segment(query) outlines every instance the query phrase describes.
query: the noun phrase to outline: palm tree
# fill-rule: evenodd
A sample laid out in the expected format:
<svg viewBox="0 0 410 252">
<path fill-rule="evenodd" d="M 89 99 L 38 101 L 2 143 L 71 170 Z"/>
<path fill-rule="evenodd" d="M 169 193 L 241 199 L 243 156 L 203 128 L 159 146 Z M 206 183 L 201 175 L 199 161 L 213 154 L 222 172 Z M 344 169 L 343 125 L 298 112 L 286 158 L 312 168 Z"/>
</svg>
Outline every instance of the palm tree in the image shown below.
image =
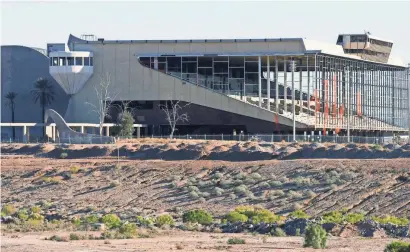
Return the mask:
<svg viewBox="0 0 410 252">
<path fill-rule="evenodd" d="M 54 99 L 54 95 L 55 95 L 53 88 L 51 84 L 48 80 L 43 78 L 40 78 L 35 82 L 34 87 L 35 89 L 31 91 L 33 98 L 34 103 L 38 103 L 41 105 L 42 109 L 42 115 L 41 117 L 44 124 L 45 110 L 46 106 L 50 105 Z M 45 138 L 45 126 L 44 128 L 43 134 Z"/>
<path fill-rule="evenodd" d="M 6 106 L 10 107 L 11 111 L 11 115 L 12 117 L 11 122 L 14 123 L 15 121 L 15 100 L 17 96 L 17 93 L 13 92 L 8 92 L 5 96 L 6 100 L 7 98 L 6 105 Z M 13 141 L 15 138 L 15 128 L 13 125 L 12 130 Z"/>
</svg>

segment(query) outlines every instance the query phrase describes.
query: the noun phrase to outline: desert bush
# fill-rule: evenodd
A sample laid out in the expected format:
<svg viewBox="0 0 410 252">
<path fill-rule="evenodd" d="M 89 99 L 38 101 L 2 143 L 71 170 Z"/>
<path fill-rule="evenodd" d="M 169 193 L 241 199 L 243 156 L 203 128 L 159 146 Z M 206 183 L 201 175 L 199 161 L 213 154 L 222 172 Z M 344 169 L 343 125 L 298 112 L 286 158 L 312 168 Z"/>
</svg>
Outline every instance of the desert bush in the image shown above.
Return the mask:
<svg viewBox="0 0 410 252">
<path fill-rule="evenodd" d="M 275 180 L 276 181 L 271 181 L 269 182 L 270 186 L 275 187 L 281 187 L 283 185 L 281 181 Z"/>
<path fill-rule="evenodd" d="M 280 237 L 285 237 L 286 235 L 285 231 L 284 231 L 280 228 L 275 228 L 272 234 L 273 236 Z"/>
<path fill-rule="evenodd" d="M 232 211 L 226 215 L 225 218 L 228 221 L 232 223 L 241 222 L 243 223 L 248 221 L 248 217 L 244 214 L 240 213 L 236 211 Z"/>
<path fill-rule="evenodd" d="M 221 188 L 217 187 L 214 188 L 214 192 L 217 196 L 221 196 L 224 192 L 225 191 Z"/>
<path fill-rule="evenodd" d="M 285 193 L 281 190 L 276 190 L 272 192 L 273 195 L 281 197 L 285 195 Z"/>
<path fill-rule="evenodd" d="M 234 200 L 238 197 L 233 193 L 231 193 L 230 195 L 229 193 L 229 198 L 232 200 Z"/>
<path fill-rule="evenodd" d="M 137 234 L 137 227 L 135 223 L 128 223 L 120 226 L 118 232 L 126 236 L 127 237 L 131 238 L 136 236 Z"/>
<path fill-rule="evenodd" d="M 199 192 L 200 190 L 195 186 L 189 186 L 188 189 L 189 192 Z"/>
<path fill-rule="evenodd" d="M 181 180 L 181 176 L 175 175 L 174 174 L 171 178 L 171 181 L 180 181 Z"/>
<path fill-rule="evenodd" d="M 199 187 L 206 187 L 210 185 L 210 181 L 199 181 L 198 184 Z"/>
<path fill-rule="evenodd" d="M 176 182 L 172 182 L 169 184 L 169 188 L 176 188 L 177 186 Z"/>
<path fill-rule="evenodd" d="M 114 180 L 110 183 L 110 187 L 112 188 L 116 187 L 120 185 L 120 182 L 116 180 Z"/>
<path fill-rule="evenodd" d="M 379 217 L 372 217 L 373 220 L 381 224 L 385 224 L 389 223 L 401 226 L 405 226 L 409 224 L 409 220 L 408 219 L 404 217 L 400 218 L 394 216 L 386 215 L 387 216 Z"/>
<path fill-rule="evenodd" d="M 409 242 L 399 241 L 394 241 L 390 243 L 385 247 L 384 252 L 409 252 L 410 250 L 410 244 Z"/>
<path fill-rule="evenodd" d="M 206 199 L 204 197 L 200 197 L 199 200 L 199 202 L 204 203 L 206 202 Z"/>
<path fill-rule="evenodd" d="M 155 219 L 155 224 L 157 224 L 157 226 L 161 227 L 165 225 L 174 226 L 175 224 L 174 218 L 172 218 L 172 216 L 168 214 L 164 214 L 159 216 Z"/>
<path fill-rule="evenodd" d="M 242 172 L 240 172 L 235 175 L 235 179 L 240 180 L 242 180 L 246 178 L 246 174 Z"/>
<path fill-rule="evenodd" d="M 176 249 L 181 250 L 185 249 L 184 248 L 183 244 L 179 244 L 181 243 L 177 244 L 176 245 Z"/>
<path fill-rule="evenodd" d="M 149 227 L 154 225 L 154 219 L 149 217 L 143 218 L 145 217 L 140 216 L 136 216 L 137 221 L 140 225 L 144 226 Z"/>
<path fill-rule="evenodd" d="M 213 176 L 213 178 L 217 179 L 221 179 L 223 176 L 223 174 L 219 172 L 216 172 Z"/>
<path fill-rule="evenodd" d="M 316 197 L 316 193 L 311 190 L 308 190 L 304 192 L 304 195 L 307 197 L 312 198 Z"/>
<path fill-rule="evenodd" d="M 257 180 L 261 180 L 263 178 L 260 174 L 255 172 L 256 173 L 253 173 L 250 175 L 252 179 Z"/>
<path fill-rule="evenodd" d="M 44 220 L 44 216 L 40 215 L 42 214 L 36 213 L 31 213 L 29 217 L 29 219 L 33 220 L 37 220 L 42 221 Z"/>
<path fill-rule="evenodd" d="M 354 224 L 361 221 L 365 219 L 365 215 L 361 213 L 351 213 L 346 215 L 345 214 L 344 219 L 349 223 Z"/>
<path fill-rule="evenodd" d="M 300 228 L 296 228 L 295 235 L 296 236 L 301 236 L 301 232 Z"/>
<path fill-rule="evenodd" d="M 193 199 L 198 199 L 200 197 L 198 193 L 194 191 L 192 191 L 189 193 L 189 197 Z"/>
<path fill-rule="evenodd" d="M 235 244 L 244 244 L 246 243 L 244 239 L 235 238 L 231 238 L 229 239 L 228 239 L 227 243 L 232 245 Z"/>
<path fill-rule="evenodd" d="M 248 217 L 254 224 L 262 222 L 267 223 L 273 223 L 278 221 L 279 219 L 280 218 L 270 211 L 261 207 L 249 206 L 240 206 L 236 208 L 233 210 Z"/>
<path fill-rule="evenodd" d="M 29 220 L 28 219 L 29 217 L 28 212 L 27 210 L 23 208 L 24 209 L 20 209 L 17 213 L 18 220 L 19 219 L 23 221 Z"/>
<path fill-rule="evenodd" d="M 322 223 L 332 223 L 339 224 L 343 222 L 343 214 L 341 212 L 337 211 L 326 212 L 322 217 Z"/>
<path fill-rule="evenodd" d="M 115 214 L 105 214 L 101 219 L 101 220 L 109 229 L 115 228 L 120 226 L 121 222 L 120 218 Z"/>
<path fill-rule="evenodd" d="M 294 211 L 301 209 L 302 207 L 299 203 L 295 203 L 293 204 L 292 204 L 290 208 Z"/>
<path fill-rule="evenodd" d="M 12 215 L 17 211 L 15 207 L 13 205 L 9 204 L 4 204 L 1 210 L 1 216 L 8 216 Z"/>
<path fill-rule="evenodd" d="M 72 166 L 70 169 L 71 174 L 77 174 L 79 172 L 80 168 L 81 167 L 76 166 Z"/>
<path fill-rule="evenodd" d="M 239 186 L 238 186 L 234 188 L 234 192 L 237 194 L 244 195 L 248 190 L 246 186 L 245 185 L 241 185 Z"/>
<path fill-rule="evenodd" d="M 43 177 L 42 180 L 46 183 L 54 184 L 58 184 L 61 183 L 61 178 L 56 176 L 54 177 Z"/>
<path fill-rule="evenodd" d="M 69 238 L 71 240 L 80 240 L 81 237 L 77 234 L 75 233 L 70 233 Z"/>
<path fill-rule="evenodd" d="M 68 157 L 68 154 L 66 152 L 62 152 L 60 155 L 60 159 L 64 159 Z"/>
<path fill-rule="evenodd" d="M 301 193 L 293 191 L 294 190 L 289 190 L 287 194 L 287 198 L 288 197 L 292 199 L 299 199 L 303 197 L 303 195 Z"/>
<path fill-rule="evenodd" d="M 89 215 L 84 218 L 86 223 L 88 224 L 92 224 L 100 222 L 99 221 L 99 217 L 96 215 Z"/>
<path fill-rule="evenodd" d="M 71 222 L 73 225 L 77 227 L 81 225 L 81 220 L 80 219 L 76 217 L 77 218 L 73 218 Z"/>
<path fill-rule="evenodd" d="M 221 179 L 220 184 L 223 188 L 230 188 L 232 186 L 233 182 L 232 180 L 222 180 Z"/>
<path fill-rule="evenodd" d="M 206 192 L 203 192 L 202 195 L 202 197 L 206 198 L 210 197 L 210 193 Z"/>
<path fill-rule="evenodd" d="M 47 239 L 50 240 L 51 240 L 59 242 L 66 242 L 69 240 L 65 237 L 63 237 L 56 235 L 54 235 L 49 238 Z"/>
<path fill-rule="evenodd" d="M 327 235 L 326 231 L 320 226 L 315 224 L 314 225 L 310 225 L 306 228 L 306 232 L 304 242 L 304 247 L 312 247 L 316 249 L 325 248 L 326 246 L 327 239 Z"/>
<path fill-rule="evenodd" d="M 254 192 L 252 192 L 248 190 L 244 193 L 245 196 L 251 199 L 254 199 L 255 197 L 253 193 Z"/>
<path fill-rule="evenodd" d="M 183 222 L 199 223 L 200 224 L 204 225 L 208 225 L 212 223 L 213 222 L 213 218 L 211 214 L 204 210 L 198 209 L 194 210 L 192 210 L 188 211 L 183 214 Z"/>
<path fill-rule="evenodd" d="M 269 188 L 270 186 L 268 182 L 261 182 L 259 185 L 260 188 Z"/>
<path fill-rule="evenodd" d="M 308 219 L 311 217 L 302 210 L 298 209 L 299 210 L 296 210 L 290 213 L 289 216 L 290 217 L 304 219 Z"/>
<path fill-rule="evenodd" d="M 310 178 L 297 177 L 292 181 L 298 186 L 310 186 L 312 185 L 312 181 L 311 183 Z"/>
<path fill-rule="evenodd" d="M 31 212 L 34 213 L 40 214 L 41 210 L 42 209 L 38 206 L 32 206 L 31 208 Z"/>
</svg>

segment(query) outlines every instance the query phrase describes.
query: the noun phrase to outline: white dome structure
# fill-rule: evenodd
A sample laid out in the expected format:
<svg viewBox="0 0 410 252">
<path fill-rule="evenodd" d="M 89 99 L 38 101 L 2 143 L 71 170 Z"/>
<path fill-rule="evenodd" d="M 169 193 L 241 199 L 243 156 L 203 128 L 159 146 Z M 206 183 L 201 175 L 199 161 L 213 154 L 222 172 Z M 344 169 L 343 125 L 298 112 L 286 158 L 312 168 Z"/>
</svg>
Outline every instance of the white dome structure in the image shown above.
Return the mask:
<svg viewBox="0 0 410 252">
<path fill-rule="evenodd" d="M 56 51 L 54 52 L 50 52 L 49 56 L 50 58 L 50 63 L 49 70 L 50 74 L 64 90 L 67 94 L 72 95 L 78 93 L 83 87 L 87 81 L 93 74 L 93 52 L 75 51 L 68 52 L 66 51 Z"/>
</svg>

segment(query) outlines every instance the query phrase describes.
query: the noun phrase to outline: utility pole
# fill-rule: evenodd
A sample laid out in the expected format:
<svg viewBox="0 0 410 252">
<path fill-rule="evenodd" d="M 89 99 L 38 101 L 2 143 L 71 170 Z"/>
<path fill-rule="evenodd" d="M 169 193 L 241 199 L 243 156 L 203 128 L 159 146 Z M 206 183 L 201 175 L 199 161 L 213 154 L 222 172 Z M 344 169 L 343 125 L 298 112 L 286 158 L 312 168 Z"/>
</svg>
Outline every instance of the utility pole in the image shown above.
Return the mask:
<svg viewBox="0 0 410 252">
<path fill-rule="evenodd" d="M 296 131 L 295 114 L 296 113 L 295 106 L 295 93 L 294 76 L 294 72 L 296 67 L 295 62 L 292 58 L 292 60 L 290 66 L 291 70 L 291 74 L 292 88 L 292 110 L 293 128 L 293 142 L 296 142 Z M 286 90 L 285 91 L 286 93 Z"/>
</svg>

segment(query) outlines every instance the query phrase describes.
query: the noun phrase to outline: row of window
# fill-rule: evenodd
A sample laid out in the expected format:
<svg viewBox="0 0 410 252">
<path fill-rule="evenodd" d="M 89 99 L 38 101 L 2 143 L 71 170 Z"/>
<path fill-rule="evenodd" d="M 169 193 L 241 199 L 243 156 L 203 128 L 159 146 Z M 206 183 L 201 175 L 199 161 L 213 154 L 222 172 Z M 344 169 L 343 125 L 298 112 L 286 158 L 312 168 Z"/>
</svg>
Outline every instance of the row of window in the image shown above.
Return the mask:
<svg viewBox="0 0 410 252">
<path fill-rule="evenodd" d="M 350 36 L 350 42 L 358 42 L 362 43 L 364 42 L 368 42 L 371 44 L 379 45 L 389 47 L 391 48 L 393 45 L 392 43 L 379 40 L 369 38 L 365 35 L 357 35 L 353 36 Z M 337 43 L 339 44 L 343 42 L 343 36 L 340 35 L 338 38 Z"/>
<path fill-rule="evenodd" d="M 360 49 L 345 49 L 345 51 L 346 53 L 361 54 L 376 56 L 387 57 L 389 57 L 389 54 L 387 53 L 375 52 L 375 51 Z"/>
<path fill-rule="evenodd" d="M 93 57 L 50 57 L 50 66 L 93 66 Z"/>
</svg>

